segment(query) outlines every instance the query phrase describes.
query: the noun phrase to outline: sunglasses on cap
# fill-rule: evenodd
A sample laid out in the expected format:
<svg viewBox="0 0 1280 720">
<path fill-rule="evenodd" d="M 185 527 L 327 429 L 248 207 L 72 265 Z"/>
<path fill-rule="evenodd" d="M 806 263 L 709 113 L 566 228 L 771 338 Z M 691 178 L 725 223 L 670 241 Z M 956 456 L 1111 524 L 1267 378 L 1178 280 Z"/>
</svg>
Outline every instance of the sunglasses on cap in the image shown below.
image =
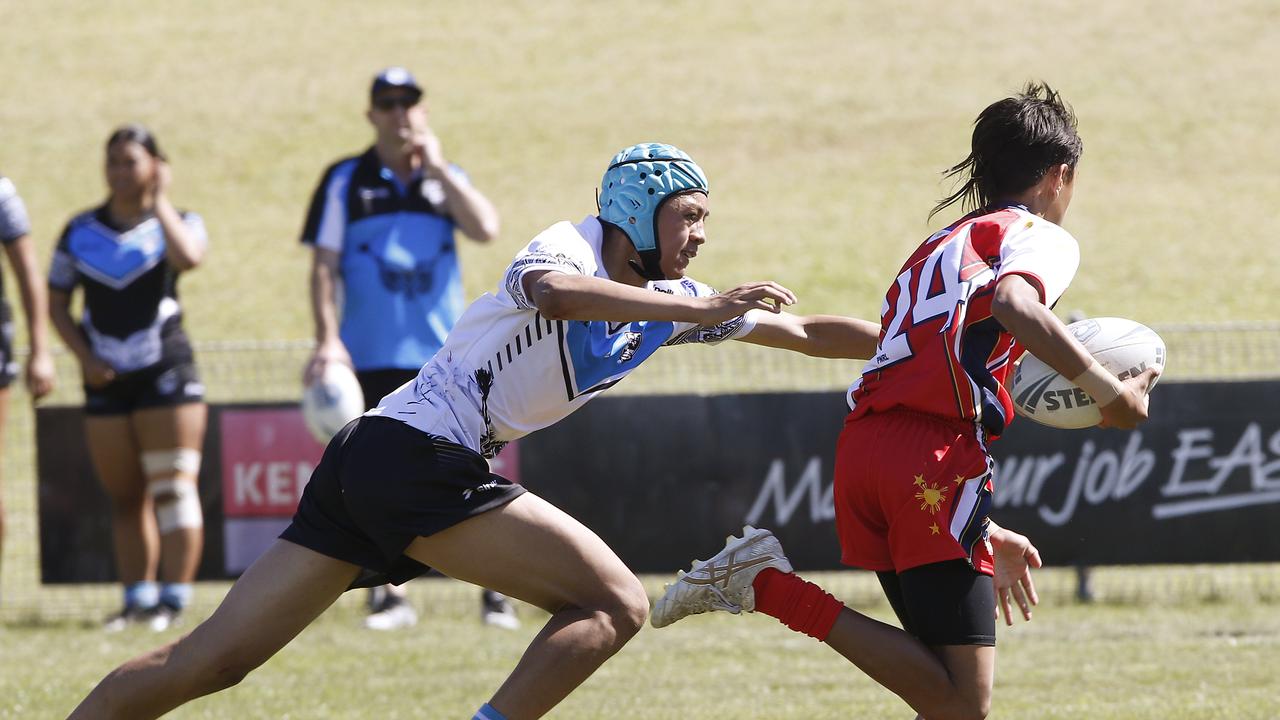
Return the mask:
<svg viewBox="0 0 1280 720">
<path fill-rule="evenodd" d="M 372 100 L 373 107 L 380 111 L 387 112 L 391 111 L 398 107 L 407 110 L 417 105 L 421 99 L 421 95 L 403 95 L 399 96 L 379 97 Z"/>
</svg>

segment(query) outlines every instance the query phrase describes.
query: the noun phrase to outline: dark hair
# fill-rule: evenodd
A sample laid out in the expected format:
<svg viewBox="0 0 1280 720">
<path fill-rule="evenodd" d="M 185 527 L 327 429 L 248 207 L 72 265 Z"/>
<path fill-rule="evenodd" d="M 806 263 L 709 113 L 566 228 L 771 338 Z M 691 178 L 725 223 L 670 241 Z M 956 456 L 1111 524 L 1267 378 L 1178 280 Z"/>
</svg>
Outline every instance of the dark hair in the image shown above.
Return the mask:
<svg viewBox="0 0 1280 720">
<path fill-rule="evenodd" d="M 164 161 L 168 160 L 160 149 L 153 133 L 143 125 L 135 123 L 131 123 L 119 127 L 111 133 L 106 143 L 108 152 L 113 145 L 122 142 L 134 142 L 140 145 L 153 157 Z"/>
<path fill-rule="evenodd" d="M 1033 186 L 1053 167 L 1064 163 L 1074 170 L 1084 149 L 1076 130 L 1077 122 L 1072 110 L 1059 94 L 1043 82 L 1029 82 L 1018 95 L 997 101 L 983 110 L 974 122 L 970 154 L 961 162 L 945 171 L 946 178 L 962 176 L 965 182 L 958 190 L 938 203 L 928 217 L 959 201 L 970 211 L 985 208 L 1001 198 L 1017 194 Z"/>
</svg>

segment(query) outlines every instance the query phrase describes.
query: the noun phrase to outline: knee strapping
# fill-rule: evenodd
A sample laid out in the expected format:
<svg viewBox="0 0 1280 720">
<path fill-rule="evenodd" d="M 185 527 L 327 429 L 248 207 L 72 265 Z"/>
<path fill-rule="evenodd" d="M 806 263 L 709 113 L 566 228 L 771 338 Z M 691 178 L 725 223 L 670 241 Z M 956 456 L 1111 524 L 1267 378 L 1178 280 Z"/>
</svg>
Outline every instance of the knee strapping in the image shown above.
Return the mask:
<svg viewBox="0 0 1280 720">
<path fill-rule="evenodd" d="M 195 449 L 179 447 L 174 449 L 145 451 L 141 455 L 141 461 L 144 472 L 149 476 L 167 476 L 175 474 L 189 475 L 193 477 L 198 475 L 202 457 L 201 451 Z"/>
<path fill-rule="evenodd" d="M 173 478 L 153 481 L 148 484 L 148 493 L 152 496 L 155 506 L 157 529 L 162 535 L 183 528 L 199 528 L 203 526 L 203 516 L 197 488 L 193 482 Z"/>
</svg>

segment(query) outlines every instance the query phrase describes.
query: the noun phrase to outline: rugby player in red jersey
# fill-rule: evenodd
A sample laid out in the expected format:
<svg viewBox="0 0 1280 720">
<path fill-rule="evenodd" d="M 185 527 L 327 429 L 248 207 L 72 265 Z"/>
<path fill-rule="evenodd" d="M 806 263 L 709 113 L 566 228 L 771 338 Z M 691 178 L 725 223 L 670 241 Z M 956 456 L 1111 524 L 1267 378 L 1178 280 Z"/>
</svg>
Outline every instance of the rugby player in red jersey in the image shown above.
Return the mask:
<svg viewBox="0 0 1280 720">
<path fill-rule="evenodd" d="M 935 213 L 961 200 L 974 211 L 928 238 L 907 260 L 885 296 L 878 349 L 848 393 L 850 409 L 836 452 L 834 502 L 843 563 L 875 571 L 903 629 L 897 629 L 847 608 L 817 586 L 794 575 L 778 541 L 768 531 L 748 528 L 741 539 L 731 538 L 724 551 L 679 578 L 653 609 L 652 623 L 659 628 L 691 614 L 713 610 L 762 612 L 826 643 L 927 718 L 982 718 L 989 712 L 994 674 L 997 599 L 1010 625 L 1015 602 L 1027 621 L 1037 600 L 1029 569 L 1040 565 L 1039 554 L 1027 538 L 989 521 L 994 470 L 986 443 L 1004 432 L 1013 415 L 1006 384 L 1015 360 L 1029 350 L 1096 399 L 1106 425 L 1130 429 L 1147 418 L 1146 391 L 1158 372 L 1153 369 L 1124 383 L 1103 370 L 1050 310 L 1072 280 L 1079 263 L 1078 243 L 1060 225 L 1071 201 L 1082 147 L 1072 111 L 1048 85 L 1030 84 L 1019 94 L 988 105 L 975 122 L 970 155 L 948 172 L 966 178 L 962 188 L 938 204 Z"/>
</svg>

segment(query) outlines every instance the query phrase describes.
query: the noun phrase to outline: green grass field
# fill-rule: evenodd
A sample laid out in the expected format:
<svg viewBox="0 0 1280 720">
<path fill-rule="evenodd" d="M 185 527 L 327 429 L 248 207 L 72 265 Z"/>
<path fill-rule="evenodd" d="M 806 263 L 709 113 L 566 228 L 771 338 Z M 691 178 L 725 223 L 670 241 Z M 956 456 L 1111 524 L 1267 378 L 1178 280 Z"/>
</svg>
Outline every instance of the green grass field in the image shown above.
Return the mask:
<svg viewBox="0 0 1280 720">
<path fill-rule="evenodd" d="M 1280 64 L 1280 5 L 1268 0 L 1005 3 L 768 1 L 617 4 L 555 0 L 501 3 L 169 2 L 47 0 L 40 3 L 0 2 L 0 59 L 6 95 L 0 106 L 0 171 L 16 180 L 31 212 L 43 266 L 66 219 L 103 198 L 102 143 L 114 125 L 137 120 L 152 126 L 173 161 L 175 201 L 204 215 L 214 245 L 207 264 L 182 282 L 188 326 L 196 340 L 279 340 L 311 337 L 305 287 L 308 253 L 296 243 L 308 199 L 325 165 L 371 140 L 363 114 L 370 75 L 385 64 L 406 64 L 426 83 L 443 147 L 503 213 L 503 234 L 487 248 L 463 243 L 464 277 L 469 296 L 490 290 L 515 251 L 551 222 L 589 215 L 603 165 L 617 149 L 641 140 L 673 141 L 694 155 L 711 176 L 713 219 L 692 275 L 719 287 L 768 277 L 797 291 L 800 311 L 873 316 L 903 256 L 945 218 L 925 219 L 945 190 L 939 171 L 966 155 L 971 120 L 984 105 L 1039 77 L 1058 87 L 1077 110 L 1086 154 L 1067 226 L 1082 243 L 1082 269 L 1061 307 L 1160 322 L 1273 320 L 1280 315 L 1280 248 L 1270 227 L 1280 198 L 1277 68 Z M 1280 626 L 1275 565 L 1240 572 L 1262 576 L 1265 592 L 1191 589 L 1086 606 L 1056 592 L 1030 624 L 1002 634 L 994 718 L 1280 718 Z M 174 718 L 464 718 L 494 690 L 535 631 L 536 612 L 516 634 L 483 629 L 475 618 L 475 591 L 444 580 L 412 585 L 425 622 L 410 632 L 377 637 L 359 629 L 358 598 L 349 597 L 238 689 L 175 711 Z M 909 717 L 904 706 L 829 651 L 762 618 L 721 617 L 642 633 L 551 716 L 558 718 L 786 718 Z M 81 622 L 33 618 L 0 625 L 0 718 L 60 718 L 115 664 L 159 640 L 142 632 L 111 639 Z M 15 460 L 14 425 L 4 459 L 11 523 L 4 577 L 28 579 L 34 573 L 34 485 L 27 453 Z M 42 594 L 72 604 L 86 624 L 115 603 L 114 588 Z M 1198 582 L 1192 570 L 1166 569 L 1112 575 L 1141 586 Z M 828 576 L 881 618 L 888 614 L 865 577 Z M 193 616 L 208 613 L 226 586 L 202 584 Z M 1069 586 L 1068 570 L 1044 575 Z M 5 598 L 31 590 L 8 583 Z"/>
<path fill-rule="evenodd" d="M 710 241 L 692 274 L 719 287 L 768 276 L 794 288 L 802 299 L 798 310 L 873 316 L 902 257 L 932 229 L 925 215 L 945 189 L 938 172 L 965 156 L 971 120 L 984 105 L 1035 77 L 1051 81 L 1075 105 L 1086 150 L 1068 226 L 1082 242 L 1083 266 L 1064 304 L 1149 322 L 1275 318 L 1280 302 L 1271 268 L 1280 263 L 1280 247 L 1266 231 L 1268 212 L 1280 202 L 1280 157 L 1273 131 L 1280 104 L 1273 77 L 1280 49 L 1280 6 L 1266 0 L 1198 2 L 1049 2 L 1009 6 L 917 0 L 902 3 L 756 2 L 613 4 L 561 0 L 496 4 L 387 2 L 354 7 L 341 2 L 103 3 L 51 0 L 37 4 L 0 3 L 0 58 L 8 99 L 0 108 L 0 169 L 15 180 L 29 203 L 43 259 L 71 214 L 102 199 L 101 145 L 114 125 L 134 119 L 152 125 L 173 160 L 175 201 L 204 214 L 214 243 L 210 260 L 182 284 L 190 326 L 196 339 L 310 338 L 304 283 L 308 255 L 296 242 L 311 191 L 328 162 L 364 147 L 372 135 L 363 117 L 369 78 L 381 65 L 405 63 L 427 84 L 436 128 L 448 153 L 494 201 L 504 217 L 503 236 L 491 246 L 464 250 L 468 294 L 490 290 L 513 253 L 545 225 L 594 211 L 594 189 L 608 157 L 632 142 L 659 138 L 690 150 L 709 173 L 714 191 Z"/>
<path fill-rule="evenodd" d="M 994 717 L 1123 720 L 1242 720 L 1280 717 L 1274 670 L 1280 653 L 1280 614 L 1274 597 L 1266 601 L 1104 603 L 1086 606 L 1067 602 L 1044 603 L 1032 622 L 1002 633 Z M 357 603 L 350 596 L 236 689 L 194 703 L 168 716 L 176 719 L 264 718 L 465 718 L 499 685 L 545 616 L 522 605 L 523 628 L 515 632 L 486 628 L 479 623 L 475 589 L 447 579 L 411 583 L 413 601 L 426 612 L 418 628 L 385 634 L 360 630 Z M 726 717 L 741 720 L 764 720 L 910 717 L 906 707 L 831 651 L 765 617 L 696 617 L 661 631 L 647 628 L 550 716 L 557 718 L 655 720 Z M 0 627 L 0 718 L 45 718 L 67 713 L 109 667 L 172 636 L 138 631 L 108 638 L 95 628 L 58 624 L 33 627 Z M 821 573 L 815 578 L 862 600 L 860 608 L 879 619 L 890 620 L 887 604 L 864 604 L 876 594 L 872 577 Z M 225 586 L 204 585 L 197 602 L 215 602 Z M 1044 581 L 1065 580 L 1061 571 L 1049 571 Z"/>
</svg>

